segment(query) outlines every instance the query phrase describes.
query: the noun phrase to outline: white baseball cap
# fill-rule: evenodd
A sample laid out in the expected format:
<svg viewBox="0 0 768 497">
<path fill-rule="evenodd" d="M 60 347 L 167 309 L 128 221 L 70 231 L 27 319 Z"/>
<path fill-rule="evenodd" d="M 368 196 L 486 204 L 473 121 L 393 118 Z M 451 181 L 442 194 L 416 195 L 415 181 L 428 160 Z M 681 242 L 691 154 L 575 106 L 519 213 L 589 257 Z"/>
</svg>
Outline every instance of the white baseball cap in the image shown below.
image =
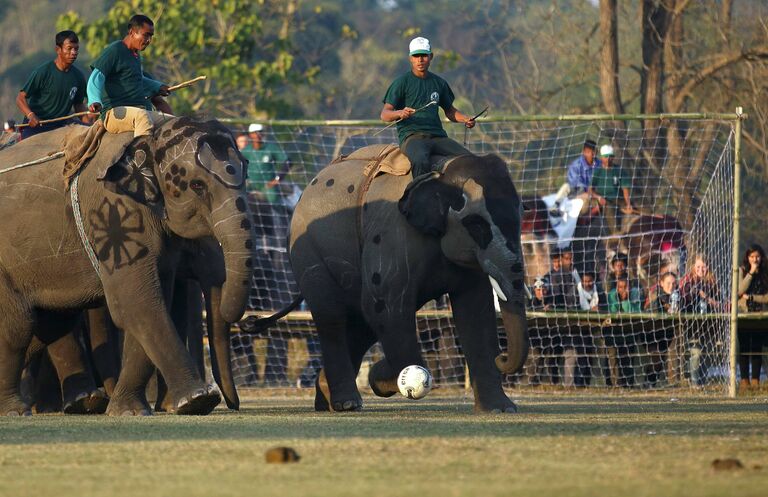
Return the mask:
<svg viewBox="0 0 768 497">
<path fill-rule="evenodd" d="M 431 54 L 432 53 L 430 44 L 429 40 L 423 37 L 419 37 L 412 39 L 409 45 L 409 55 Z"/>
<path fill-rule="evenodd" d="M 613 147 L 610 145 L 602 145 L 600 149 L 600 155 L 604 157 L 613 157 L 615 156 Z"/>
<path fill-rule="evenodd" d="M 249 133 L 259 132 L 263 131 L 263 124 L 253 123 L 249 125 L 248 130 Z"/>
</svg>

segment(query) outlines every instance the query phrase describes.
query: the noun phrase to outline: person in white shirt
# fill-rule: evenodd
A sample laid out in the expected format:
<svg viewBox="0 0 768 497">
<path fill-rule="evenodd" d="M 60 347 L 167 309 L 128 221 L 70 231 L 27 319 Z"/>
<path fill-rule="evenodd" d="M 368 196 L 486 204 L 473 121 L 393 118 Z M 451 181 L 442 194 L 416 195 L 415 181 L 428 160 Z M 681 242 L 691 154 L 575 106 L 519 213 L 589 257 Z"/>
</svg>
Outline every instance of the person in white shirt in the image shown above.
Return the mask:
<svg viewBox="0 0 768 497">
<path fill-rule="evenodd" d="M 577 289 L 579 297 L 579 301 L 580 309 L 586 311 L 597 311 L 599 303 L 599 296 L 597 288 L 595 284 L 595 275 L 591 272 L 585 272 L 582 276 L 580 281 L 577 285 Z"/>
</svg>

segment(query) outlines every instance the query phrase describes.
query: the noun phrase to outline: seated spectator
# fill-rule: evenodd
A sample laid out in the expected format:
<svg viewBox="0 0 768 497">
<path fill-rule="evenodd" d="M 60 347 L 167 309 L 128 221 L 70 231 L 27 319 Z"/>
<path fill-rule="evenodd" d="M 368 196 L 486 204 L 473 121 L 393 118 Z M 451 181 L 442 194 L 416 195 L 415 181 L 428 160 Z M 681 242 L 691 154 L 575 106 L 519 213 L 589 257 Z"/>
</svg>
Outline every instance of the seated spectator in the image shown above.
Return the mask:
<svg viewBox="0 0 768 497">
<path fill-rule="evenodd" d="M 617 280 L 622 277 L 628 277 L 628 273 L 627 269 L 628 265 L 628 257 L 626 253 L 618 252 L 613 257 L 611 260 L 604 287 L 605 292 L 609 292 L 615 288 Z"/>
<path fill-rule="evenodd" d="M 573 252 L 569 246 L 559 252 L 559 264 L 557 268 L 553 258 L 553 265 L 551 270 L 547 277 L 553 300 L 553 304 L 556 308 L 566 310 L 575 310 L 579 309 L 579 297 L 577 287 L 581 280 L 578 273 L 573 267 Z"/>
<path fill-rule="evenodd" d="M 667 273 L 671 273 L 675 275 L 675 280 L 677 277 L 675 266 L 671 261 L 665 259 L 662 260 L 658 270 L 658 280 L 654 284 L 650 286 L 647 292 L 645 301 L 643 305 L 644 309 L 656 312 L 652 310 L 652 304 L 656 299 L 658 294 L 658 290 L 662 277 Z"/>
<path fill-rule="evenodd" d="M 579 299 L 579 309 L 586 311 L 598 311 L 600 300 L 599 293 L 595 281 L 595 274 L 592 272 L 585 272 L 577 286 L 577 288 Z"/>
<path fill-rule="evenodd" d="M 616 287 L 609 292 L 607 298 L 609 308 L 609 312 L 613 313 L 634 312 L 641 312 L 642 300 L 642 295 L 639 288 L 630 288 L 629 280 L 627 276 L 620 276 L 616 281 Z"/>
<path fill-rule="evenodd" d="M 533 286 L 534 292 L 534 296 L 530 303 L 531 310 L 538 311 L 549 311 L 553 309 L 552 298 L 549 294 L 549 289 L 545 281 L 541 278 L 537 278 Z"/>
<path fill-rule="evenodd" d="M 759 245 L 753 244 L 746 251 L 742 263 L 739 268 L 739 286 L 738 291 L 740 312 L 758 312 L 768 310 L 768 266 L 763 248 Z M 764 344 L 765 332 L 747 331 L 739 331 L 738 338 L 740 351 L 739 362 L 741 380 L 739 385 L 743 388 L 750 386 L 759 388 L 759 381 L 762 364 L 762 351 Z M 749 370 L 751 364 L 751 377 Z"/>
<path fill-rule="evenodd" d="M 568 165 L 567 174 L 567 182 L 562 185 L 558 191 L 556 197 L 554 205 L 549 212 L 554 216 L 561 216 L 560 203 L 567 197 L 572 196 L 583 200 L 581 214 L 586 213 L 590 206 L 590 199 L 587 192 L 591 185 L 592 177 L 594 169 L 599 166 L 598 161 L 596 161 L 596 142 L 588 138 L 584 143 L 581 155 Z"/>
<path fill-rule="evenodd" d="M 710 271 L 706 258 L 703 254 L 696 254 L 692 260 L 693 264 L 692 268 L 682 279 L 680 283 L 681 311 L 688 313 L 707 314 L 721 310 L 719 289 L 714 274 Z M 702 358 L 703 348 L 702 337 L 710 333 L 711 329 L 704 321 L 691 320 L 691 325 L 687 327 L 687 335 L 689 359 L 688 372 L 690 376 L 690 380 L 693 385 L 701 385 L 705 379 L 702 373 Z"/>
<path fill-rule="evenodd" d="M 643 333 L 648 352 L 649 360 L 645 367 L 646 381 L 646 387 L 653 388 L 657 385 L 659 377 L 666 367 L 666 353 L 674 336 L 674 324 L 665 320 L 660 320 L 654 324 L 652 329 Z M 658 314 L 675 314 L 680 312 L 680 298 L 677 281 L 677 276 L 672 272 L 667 271 L 660 276 L 654 290 L 655 298 L 646 305 L 646 310 Z"/>
</svg>

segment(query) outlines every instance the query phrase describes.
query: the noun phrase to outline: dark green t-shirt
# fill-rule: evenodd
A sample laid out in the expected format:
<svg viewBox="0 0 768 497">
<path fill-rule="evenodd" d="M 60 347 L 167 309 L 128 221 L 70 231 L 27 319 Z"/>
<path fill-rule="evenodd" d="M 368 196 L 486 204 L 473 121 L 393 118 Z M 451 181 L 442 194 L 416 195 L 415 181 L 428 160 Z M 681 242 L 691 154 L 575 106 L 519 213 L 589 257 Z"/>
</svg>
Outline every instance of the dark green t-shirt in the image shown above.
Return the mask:
<svg viewBox="0 0 768 497">
<path fill-rule="evenodd" d="M 276 203 L 278 199 L 277 184 L 269 188 L 268 183 L 276 177 L 277 166 L 281 166 L 287 161 L 287 157 L 283 150 L 277 145 L 270 143 L 263 143 L 260 149 L 256 150 L 250 145 L 241 150 L 244 157 L 249 160 L 248 169 L 247 191 L 260 191 L 264 193 L 270 203 Z"/>
<path fill-rule="evenodd" d="M 34 70 L 22 89 L 25 93 L 28 105 L 41 121 L 70 115 L 73 105 L 83 103 L 86 93 L 86 80 L 82 72 L 72 64 L 67 71 L 60 71 L 53 60 L 41 65 Z"/>
<path fill-rule="evenodd" d="M 594 169 L 591 185 L 598 194 L 610 200 L 615 200 L 622 197 L 622 188 L 631 188 L 632 184 L 631 179 L 621 166 L 614 164 L 608 169 L 601 166 Z"/>
<path fill-rule="evenodd" d="M 125 46 L 121 39 L 107 46 L 100 55 L 91 65 L 91 69 L 98 69 L 105 77 L 104 93 L 102 97 L 102 114 L 113 107 L 128 106 L 146 108 L 147 92 L 144 87 L 141 59 L 140 54 L 135 54 Z"/>
<path fill-rule="evenodd" d="M 391 104 L 397 111 L 406 107 L 418 109 L 426 105 L 431 101 L 436 100 L 439 105 L 432 105 L 416 113 L 407 119 L 397 123 L 398 136 L 400 144 L 410 135 L 418 132 L 443 137 L 447 136 L 442 126 L 439 115 L 438 106 L 443 108 L 445 112 L 451 109 L 455 98 L 451 88 L 445 80 L 438 76 L 428 72 L 426 78 L 419 78 L 410 71 L 396 79 L 390 86 L 385 95 L 382 103 Z"/>
</svg>

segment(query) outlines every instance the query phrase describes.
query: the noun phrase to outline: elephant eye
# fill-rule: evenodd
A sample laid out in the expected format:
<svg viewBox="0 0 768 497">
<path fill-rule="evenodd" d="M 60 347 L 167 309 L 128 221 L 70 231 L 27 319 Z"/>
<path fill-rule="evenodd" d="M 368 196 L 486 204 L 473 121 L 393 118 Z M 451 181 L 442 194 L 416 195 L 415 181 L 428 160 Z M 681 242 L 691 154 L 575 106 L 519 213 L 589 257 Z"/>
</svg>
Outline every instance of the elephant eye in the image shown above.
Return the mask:
<svg viewBox="0 0 768 497">
<path fill-rule="evenodd" d="M 201 195 L 205 192 L 206 188 L 206 186 L 204 182 L 200 180 L 194 180 L 190 181 L 189 186 L 193 191 L 199 195 Z"/>
</svg>

